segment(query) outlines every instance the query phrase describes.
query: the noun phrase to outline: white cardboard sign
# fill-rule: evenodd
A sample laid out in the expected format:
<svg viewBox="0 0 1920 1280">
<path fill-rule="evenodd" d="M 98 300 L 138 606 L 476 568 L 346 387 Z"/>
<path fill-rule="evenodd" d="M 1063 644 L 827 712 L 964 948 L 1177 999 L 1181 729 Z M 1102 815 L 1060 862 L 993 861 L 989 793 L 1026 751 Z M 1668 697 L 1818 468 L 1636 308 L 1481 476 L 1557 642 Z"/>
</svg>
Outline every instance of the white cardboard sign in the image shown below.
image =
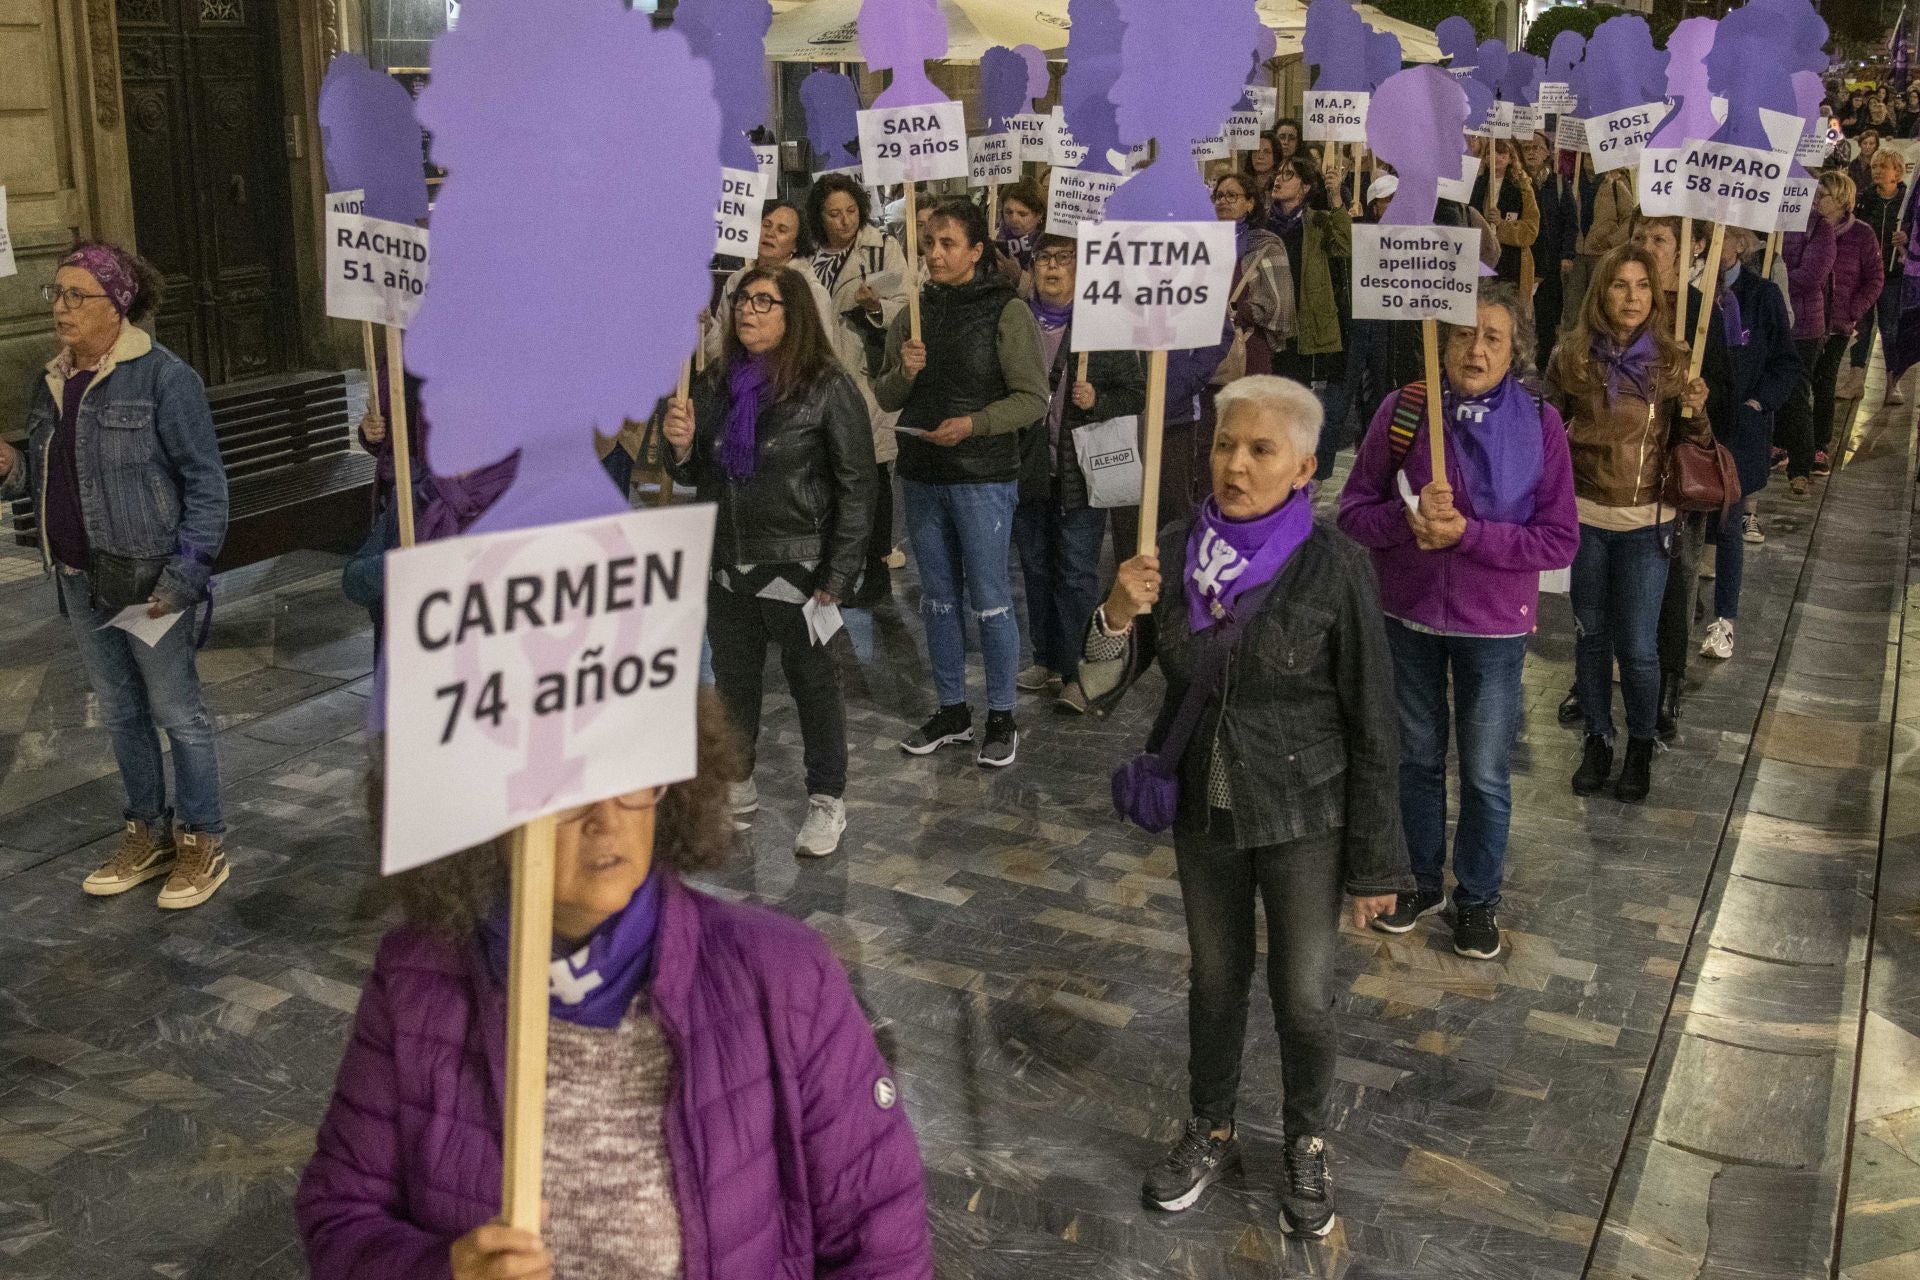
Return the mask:
<svg viewBox="0 0 1920 1280">
<path fill-rule="evenodd" d="M 326 269 L 325 312 L 330 317 L 383 324 L 406 329 L 424 296 L 429 274 L 428 230 L 411 225 L 330 211 L 326 216 Z"/>
<path fill-rule="evenodd" d="M 1514 104 L 1511 126 L 1511 136 L 1518 138 L 1528 138 L 1535 133 L 1545 129 L 1546 114 L 1537 104 Z"/>
<path fill-rule="evenodd" d="M 1349 142 L 1366 140 L 1365 126 L 1370 100 L 1370 93 L 1355 91 L 1309 91 L 1303 95 L 1302 137 L 1308 140 Z"/>
<path fill-rule="evenodd" d="M 1194 161 L 1203 163 L 1212 161 L 1228 159 L 1230 154 L 1225 133 L 1223 131 L 1208 137 L 1194 140 L 1190 147 L 1190 155 Z"/>
<path fill-rule="evenodd" d="M 723 167 L 721 192 L 715 210 L 715 253 L 752 260 L 756 257 L 760 235 L 761 211 L 764 193 L 759 171 Z"/>
<path fill-rule="evenodd" d="M 1223 129 L 1229 148 L 1236 152 L 1256 150 L 1262 133 L 1260 114 L 1257 110 L 1231 112 Z"/>
<path fill-rule="evenodd" d="M 755 157 L 756 167 L 762 182 L 761 190 L 765 199 L 777 191 L 778 181 L 779 147 L 773 144 L 753 144 L 752 149 Z"/>
<path fill-rule="evenodd" d="M 968 157 L 963 104 L 949 100 L 932 104 L 859 111 L 857 115 L 864 181 L 871 186 L 968 177 Z"/>
<path fill-rule="evenodd" d="M 1022 162 L 1046 162 L 1048 155 L 1048 115 L 1033 113 L 1023 113 L 1011 117 L 1007 122 L 1007 132 L 1016 139 L 1016 153 Z"/>
<path fill-rule="evenodd" d="M 1061 108 L 1056 106 L 1048 117 L 1046 162 L 1054 166 L 1068 168 L 1078 168 L 1083 162 L 1090 148 L 1074 141 Z"/>
<path fill-rule="evenodd" d="M 6 188 L 0 184 L 0 278 L 16 275 L 18 271 L 16 257 L 10 235 L 8 209 L 6 198 Z"/>
<path fill-rule="evenodd" d="M 1461 176 L 1457 179 L 1440 178 L 1436 185 L 1439 198 L 1466 204 L 1471 202 L 1473 188 L 1477 180 L 1479 169 L 1480 159 L 1468 153 L 1461 156 Z"/>
<path fill-rule="evenodd" d="M 1078 230 L 1077 299 L 1071 337 L 1074 351 L 1191 349 L 1215 346 L 1221 341 L 1235 260 L 1235 235 L 1231 222 L 1112 221 L 1082 223 Z"/>
<path fill-rule="evenodd" d="M 692 776 L 696 766 L 695 705 L 715 507 L 691 504 L 514 531 L 429 542 L 387 554 L 385 612 L 388 639 L 386 777 L 382 870 L 387 875 L 419 866 L 560 810 Z"/>
<path fill-rule="evenodd" d="M 1584 119 L 1586 143 L 1596 173 L 1637 166 L 1641 149 L 1666 114 L 1667 109 L 1663 103 L 1647 103 Z"/>
<path fill-rule="evenodd" d="M 1764 236 L 1779 223 L 1781 194 L 1788 168 L 1785 154 L 1773 154 L 1753 148 L 1697 139 L 1679 148 L 1642 148 L 1639 168 L 1640 207 L 1653 216 L 1679 216 L 1753 229 Z"/>
<path fill-rule="evenodd" d="M 1268 86 L 1248 85 L 1246 92 L 1251 98 L 1258 116 L 1260 128 L 1264 131 L 1274 128 L 1278 118 L 1278 91 L 1276 87 Z"/>
<path fill-rule="evenodd" d="M 1068 169 L 1053 169 L 1048 180 L 1048 207 L 1047 230 L 1052 235 L 1075 236 L 1081 224 L 1101 221 L 1108 197 L 1124 179 L 1119 175 Z"/>
<path fill-rule="evenodd" d="M 1577 152 L 1585 152 L 1587 148 L 1586 122 L 1580 118 L 1563 114 L 1556 117 L 1554 145 L 1556 149 Z"/>
<path fill-rule="evenodd" d="M 1355 318 L 1390 320 L 1434 320 L 1471 325 L 1476 318 L 1480 239 L 1479 233 L 1471 228 L 1358 224 L 1353 227 L 1352 295 Z"/>
<path fill-rule="evenodd" d="M 1808 226 L 1814 205 L 1814 198 L 1817 191 L 1817 179 L 1789 177 L 1783 181 L 1779 205 L 1778 221 L 1774 229 L 1783 232 L 1804 232 Z"/>
<path fill-rule="evenodd" d="M 364 213 L 364 189 L 354 189 L 328 193 L 326 211 L 330 213 L 341 213 L 358 215 Z"/>
<path fill-rule="evenodd" d="M 1489 131 L 1490 135 L 1497 139 L 1514 137 L 1515 104 L 1505 101 L 1497 101 L 1491 121 Z"/>
<path fill-rule="evenodd" d="M 1541 111 L 1548 114 L 1559 115 L 1567 114 L 1574 109 L 1575 103 L 1568 82 L 1553 82 L 1543 81 L 1538 85 L 1537 104 Z"/>
<path fill-rule="evenodd" d="M 1021 172 L 1021 163 L 1016 153 L 1016 141 L 1010 133 L 970 136 L 968 140 L 970 173 L 969 186 L 982 187 L 995 183 L 1010 183 L 1018 180 Z"/>
</svg>

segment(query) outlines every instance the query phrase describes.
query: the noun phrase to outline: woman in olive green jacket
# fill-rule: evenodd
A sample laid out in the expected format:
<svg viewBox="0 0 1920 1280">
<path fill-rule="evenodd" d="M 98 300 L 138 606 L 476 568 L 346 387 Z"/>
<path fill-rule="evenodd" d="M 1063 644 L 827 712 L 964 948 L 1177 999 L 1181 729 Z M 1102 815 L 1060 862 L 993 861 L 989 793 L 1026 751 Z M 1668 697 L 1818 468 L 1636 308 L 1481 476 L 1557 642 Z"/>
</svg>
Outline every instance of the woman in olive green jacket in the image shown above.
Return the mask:
<svg viewBox="0 0 1920 1280">
<path fill-rule="evenodd" d="M 1351 255 L 1351 223 L 1347 212 L 1329 207 L 1329 180 L 1304 150 L 1281 162 L 1275 170 L 1267 226 L 1285 244 L 1294 285 L 1297 321 L 1295 338 L 1276 354 L 1274 372 L 1310 385 L 1316 380 L 1338 379 L 1344 318 L 1335 286 L 1335 259 L 1344 263 Z M 1338 167 L 1329 172 L 1337 181 Z"/>
</svg>

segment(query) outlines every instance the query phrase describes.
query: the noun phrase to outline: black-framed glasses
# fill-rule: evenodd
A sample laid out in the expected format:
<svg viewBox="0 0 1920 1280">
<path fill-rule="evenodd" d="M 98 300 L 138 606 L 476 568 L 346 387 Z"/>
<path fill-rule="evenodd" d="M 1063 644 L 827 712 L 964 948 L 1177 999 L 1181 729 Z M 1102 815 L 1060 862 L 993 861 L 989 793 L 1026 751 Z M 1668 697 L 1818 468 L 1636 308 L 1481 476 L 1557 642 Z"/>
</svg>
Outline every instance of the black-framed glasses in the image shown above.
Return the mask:
<svg viewBox="0 0 1920 1280">
<path fill-rule="evenodd" d="M 666 791 L 666 786 L 658 786 L 609 798 L 616 808 L 628 812 L 637 812 L 655 808 Z M 598 805 L 588 804 L 562 810 L 556 816 L 557 824 L 564 825 L 583 822 Z"/>
<path fill-rule="evenodd" d="M 1057 250 L 1034 254 L 1033 261 L 1036 265 L 1069 266 L 1074 264 L 1074 252 L 1070 250 Z"/>
<path fill-rule="evenodd" d="M 69 310 L 76 310 L 90 300 L 108 298 L 106 293 L 89 293 L 52 284 L 43 284 L 40 288 L 40 293 L 44 302 L 51 305 L 63 306 Z"/>
<path fill-rule="evenodd" d="M 732 306 L 737 310 L 745 310 L 757 314 L 766 314 L 776 307 L 784 307 L 785 301 L 768 293 L 752 293 L 742 292 L 735 295 Z"/>
</svg>

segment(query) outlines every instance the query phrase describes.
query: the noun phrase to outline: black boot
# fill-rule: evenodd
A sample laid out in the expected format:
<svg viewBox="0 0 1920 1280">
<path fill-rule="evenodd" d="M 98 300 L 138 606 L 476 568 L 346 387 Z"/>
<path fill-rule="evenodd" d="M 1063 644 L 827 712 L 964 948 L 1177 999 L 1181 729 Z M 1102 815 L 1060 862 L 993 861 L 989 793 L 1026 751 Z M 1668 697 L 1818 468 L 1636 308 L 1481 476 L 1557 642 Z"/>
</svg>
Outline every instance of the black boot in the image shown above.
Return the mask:
<svg viewBox="0 0 1920 1280">
<path fill-rule="evenodd" d="M 1645 799 L 1650 789 L 1650 768 L 1656 745 L 1655 739 L 1629 738 L 1621 773 L 1615 785 L 1615 798 L 1623 802 L 1636 803 Z"/>
<path fill-rule="evenodd" d="M 1599 735 L 1587 735 L 1584 744 L 1582 761 L 1572 780 L 1572 793 L 1582 796 L 1594 794 L 1604 788 L 1610 776 L 1613 759 L 1613 750 L 1607 739 Z"/>
<path fill-rule="evenodd" d="M 1682 694 L 1682 677 L 1676 673 L 1663 672 L 1661 677 L 1660 696 L 1656 727 L 1657 735 L 1660 741 L 1671 744 L 1677 736 Z"/>
<path fill-rule="evenodd" d="M 1568 694 L 1558 707 L 1558 719 L 1561 724 L 1568 725 L 1576 723 L 1583 719 L 1584 714 L 1582 702 L 1577 687 L 1569 690 Z"/>
</svg>

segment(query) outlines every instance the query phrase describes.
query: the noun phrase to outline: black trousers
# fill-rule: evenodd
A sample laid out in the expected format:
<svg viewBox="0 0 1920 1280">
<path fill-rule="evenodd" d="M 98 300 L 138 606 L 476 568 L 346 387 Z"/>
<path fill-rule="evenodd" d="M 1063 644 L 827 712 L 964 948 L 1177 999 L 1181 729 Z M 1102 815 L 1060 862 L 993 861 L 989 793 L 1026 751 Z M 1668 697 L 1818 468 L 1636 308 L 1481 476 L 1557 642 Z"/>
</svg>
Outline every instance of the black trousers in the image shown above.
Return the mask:
<svg viewBox="0 0 1920 1280">
<path fill-rule="evenodd" d="M 885 560 L 894 546 L 894 518 L 893 463 L 878 463 L 877 468 L 875 498 L 862 582 L 847 603 L 855 607 L 871 607 L 891 596 L 891 572 Z"/>
<path fill-rule="evenodd" d="M 1657 646 L 1661 675 L 1684 679 L 1691 650 L 1693 617 L 1699 589 L 1698 572 L 1704 550 L 1708 513 L 1688 513 L 1680 516 L 1672 527 L 1678 550 L 1670 564 L 1658 619 Z"/>
<path fill-rule="evenodd" d="M 1842 333 L 1819 339 L 1796 340 L 1794 345 L 1809 375 L 1783 405 L 1776 422 L 1776 440 L 1788 453 L 1788 472 L 1790 477 L 1810 476 L 1816 450 L 1824 450 L 1833 434 L 1836 379 L 1850 340 Z"/>
<path fill-rule="evenodd" d="M 717 692 L 743 746 L 747 776 L 751 778 L 761 714 L 766 647 L 770 642 L 778 646 L 781 666 L 799 715 L 808 793 L 843 797 L 847 770 L 846 715 L 836 667 L 828 647 L 813 644 L 800 605 L 743 595 L 710 583 L 708 598 L 708 633 Z"/>
</svg>

